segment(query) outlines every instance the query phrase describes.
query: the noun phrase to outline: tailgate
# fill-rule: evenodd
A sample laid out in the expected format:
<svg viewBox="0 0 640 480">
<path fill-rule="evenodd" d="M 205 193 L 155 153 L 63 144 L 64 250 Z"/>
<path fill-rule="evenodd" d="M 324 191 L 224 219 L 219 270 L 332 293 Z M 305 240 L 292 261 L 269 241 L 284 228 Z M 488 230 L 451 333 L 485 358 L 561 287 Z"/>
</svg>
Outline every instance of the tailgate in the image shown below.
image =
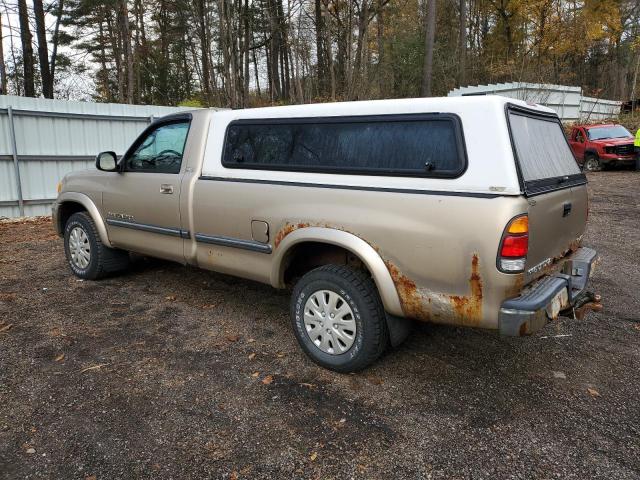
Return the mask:
<svg viewBox="0 0 640 480">
<path fill-rule="evenodd" d="M 588 203 L 586 177 L 581 171 L 570 148 L 558 117 L 551 113 L 510 105 L 508 110 L 509 124 L 513 146 L 514 157 L 519 171 L 523 189 L 529 204 L 529 246 L 525 268 L 528 281 L 549 271 L 551 265 L 571 251 L 577 248 L 586 226 Z"/>
<path fill-rule="evenodd" d="M 588 203 L 586 184 L 538 195 L 531 199 L 528 212 L 530 233 L 529 240 L 529 247 L 525 269 L 530 279 L 538 277 L 546 270 L 548 266 L 578 247 L 586 226 Z"/>
</svg>

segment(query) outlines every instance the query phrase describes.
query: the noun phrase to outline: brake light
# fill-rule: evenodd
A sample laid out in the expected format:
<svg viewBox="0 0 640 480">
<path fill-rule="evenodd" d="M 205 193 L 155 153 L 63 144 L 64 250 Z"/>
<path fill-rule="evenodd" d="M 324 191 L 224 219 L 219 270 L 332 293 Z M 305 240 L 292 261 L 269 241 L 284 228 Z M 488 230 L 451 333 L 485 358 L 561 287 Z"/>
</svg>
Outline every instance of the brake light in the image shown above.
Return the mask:
<svg viewBox="0 0 640 480">
<path fill-rule="evenodd" d="M 511 220 L 505 229 L 500 247 L 498 263 L 501 271 L 509 273 L 516 273 L 524 271 L 529 241 L 529 224 L 527 215 L 522 215 Z"/>
</svg>

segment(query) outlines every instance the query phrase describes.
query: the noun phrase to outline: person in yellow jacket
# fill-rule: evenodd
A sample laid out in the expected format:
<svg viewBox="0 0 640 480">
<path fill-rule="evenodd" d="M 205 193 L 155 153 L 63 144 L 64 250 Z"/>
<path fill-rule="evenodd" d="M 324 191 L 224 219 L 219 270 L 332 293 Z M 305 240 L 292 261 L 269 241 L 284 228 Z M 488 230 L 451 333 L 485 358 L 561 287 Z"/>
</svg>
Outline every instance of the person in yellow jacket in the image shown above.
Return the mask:
<svg viewBox="0 0 640 480">
<path fill-rule="evenodd" d="M 635 149 L 636 159 L 635 165 L 636 171 L 640 171 L 640 128 L 639 128 L 636 133 L 634 144 Z"/>
</svg>

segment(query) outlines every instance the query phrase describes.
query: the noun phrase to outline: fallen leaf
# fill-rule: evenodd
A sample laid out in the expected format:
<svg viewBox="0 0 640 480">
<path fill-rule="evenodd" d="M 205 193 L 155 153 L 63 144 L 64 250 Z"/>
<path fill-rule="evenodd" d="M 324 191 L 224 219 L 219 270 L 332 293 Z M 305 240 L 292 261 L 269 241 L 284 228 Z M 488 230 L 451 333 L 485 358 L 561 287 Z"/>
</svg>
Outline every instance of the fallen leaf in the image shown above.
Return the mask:
<svg viewBox="0 0 640 480">
<path fill-rule="evenodd" d="M 27 450 L 26 448 L 26 453 L 29 454 L 35 454 L 36 452 L 37 451 L 33 448 L 28 448 Z"/>
<path fill-rule="evenodd" d="M 312 462 L 316 460 L 318 455 L 316 452 L 314 452 L 310 455 L 310 459 Z"/>
<path fill-rule="evenodd" d="M 260 374 L 260 372 L 255 372 L 251 375 L 253 378 L 257 378 Z"/>
<path fill-rule="evenodd" d="M 247 340 L 247 343 L 254 343 L 255 341 L 255 339 L 251 338 Z"/>
<path fill-rule="evenodd" d="M 375 385 L 381 385 L 383 384 L 383 380 L 377 377 L 372 377 L 370 380 L 371 383 Z"/>
<path fill-rule="evenodd" d="M 312 389 L 316 387 L 316 385 L 309 383 L 300 383 L 299 385 L 304 387 Z"/>
<path fill-rule="evenodd" d="M 346 418 L 341 418 L 343 419 L 340 419 L 339 423 L 344 423 L 346 422 Z"/>
<path fill-rule="evenodd" d="M 85 477 L 85 480 L 97 480 L 97 479 L 96 475 L 90 475 Z"/>
<path fill-rule="evenodd" d="M 590 393 L 588 394 L 595 398 L 596 397 L 600 397 L 600 393 L 595 389 L 591 388 L 587 388 L 587 392 Z"/>
<path fill-rule="evenodd" d="M 232 342 L 237 342 L 240 338 L 240 336 L 238 335 L 228 335 L 225 337 L 227 341 Z"/>
<path fill-rule="evenodd" d="M 276 353 L 276 357 L 278 358 L 282 358 L 286 356 L 284 355 L 286 354 L 280 352 Z"/>
<path fill-rule="evenodd" d="M 238 478 L 238 473 L 235 471 L 233 471 L 230 476 L 230 479 L 233 480 L 237 480 Z"/>
<path fill-rule="evenodd" d="M 562 379 L 566 379 L 566 375 L 564 372 L 558 371 L 554 371 L 553 373 L 553 377 L 555 378 Z"/>
<path fill-rule="evenodd" d="M 262 382 L 264 385 L 268 385 L 272 383 L 273 382 L 273 378 L 271 375 L 267 375 L 267 376 L 263 378 Z"/>
<path fill-rule="evenodd" d="M 62 353 L 57 356 L 56 356 L 54 360 L 57 362 L 61 362 L 65 358 L 65 354 L 63 353 Z"/>
<path fill-rule="evenodd" d="M 13 325 L 14 324 L 8 324 L 1 327 L 0 328 L 0 333 L 5 332 L 11 329 Z"/>
<path fill-rule="evenodd" d="M 256 355 L 255 353 L 251 353 L 248 357 L 249 360 L 251 360 L 255 359 Z"/>
<path fill-rule="evenodd" d="M 640 330 L 640 322 L 639 324 L 635 324 L 634 327 L 636 330 Z"/>
<path fill-rule="evenodd" d="M 80 369 L 80 373 L 83 373 L 87 371 L 100 369 L 101 368 L 104 366 L 108 365 L 108 363 L 103 363 L 105 364 L 99 364 L 88 367 L 81 370 Z"/>
<path fill-rule="evenodd" d="M 202 309 L 211 309 L 215 307 L 217 305 L 215 304 L 203 304 L 202 307 Z"/>
<path fill-rule="evenodd" d="M 174 295 L 169 295 L 165 297 L 166 300 L 171 301 L 176 301 L 176 296 Z"/>
</svg>

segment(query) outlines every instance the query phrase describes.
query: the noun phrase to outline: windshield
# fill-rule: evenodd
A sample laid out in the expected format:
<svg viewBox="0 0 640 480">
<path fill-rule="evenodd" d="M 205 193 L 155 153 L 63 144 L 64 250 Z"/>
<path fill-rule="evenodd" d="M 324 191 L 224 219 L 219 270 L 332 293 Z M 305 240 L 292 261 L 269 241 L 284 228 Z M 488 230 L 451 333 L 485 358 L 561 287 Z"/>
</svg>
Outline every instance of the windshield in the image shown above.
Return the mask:
<svg viewBox="0 0 640 480">
<path fill-rule="evenodd" d="M 613 126 L 597 127 L 587 129 L 587 134 L 590 140 L 597 140 L 613 138 L 623 138 L 632 136 L 630 132 L 624 127 L 620 125 Z"/>
</svg>

